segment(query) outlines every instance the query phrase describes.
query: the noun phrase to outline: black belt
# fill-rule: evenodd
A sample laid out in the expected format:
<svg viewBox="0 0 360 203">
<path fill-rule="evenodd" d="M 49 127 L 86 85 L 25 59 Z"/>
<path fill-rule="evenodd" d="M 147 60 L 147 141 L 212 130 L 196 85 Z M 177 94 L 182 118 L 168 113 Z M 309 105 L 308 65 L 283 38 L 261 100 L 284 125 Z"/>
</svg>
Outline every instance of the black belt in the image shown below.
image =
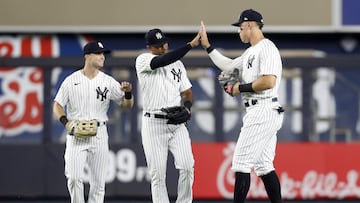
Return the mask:
<svg viewBox="0 0 360 203">
<path fill-rule="evenodd" d="M 244 103 L 245 107 L 249 107 L 251 105 L 255 105 L 259 102 L 258 101 L 257 99 L 252 99 L 254 100 L 250 100 L 250 102 L 248 101 Z M 279 100 L 277 99 L 279 98 L 275 97 L 271 99 L 272 102 L 276 102 Z"/>
<path fill-rule="evenodd" d="M 102 122 L 97 122 L 97 126 L 106 125 L 106 122 L 104 121 Z"/>
<path fill-rule="evenodd" d="M 167 115 L 157 114 L 151 114 L 148 112 L 147 112 L 143 115 L 146 117 L 152 117 L 162 119 L 167 119 Z"/>
</svg>

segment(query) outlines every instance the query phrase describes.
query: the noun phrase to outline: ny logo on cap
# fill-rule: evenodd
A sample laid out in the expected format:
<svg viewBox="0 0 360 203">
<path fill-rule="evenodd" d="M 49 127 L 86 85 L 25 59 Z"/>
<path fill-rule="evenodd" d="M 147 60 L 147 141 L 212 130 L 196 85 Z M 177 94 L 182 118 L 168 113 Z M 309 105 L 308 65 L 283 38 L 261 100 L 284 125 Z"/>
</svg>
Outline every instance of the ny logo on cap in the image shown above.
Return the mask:
<svg viewBox="0 0 360 203">
<path fill-rule="evenodd" d="M 104 48 L 103 44 L 100 42 L 98 42 L 98 45 L 100 48 Z"/>
<path fill-rule="evenodd" d="M 158 39 L 162 39 L 163 38 L 161 33 L 157 32 L 156 35 L 157 40 Z"/>
</svg>

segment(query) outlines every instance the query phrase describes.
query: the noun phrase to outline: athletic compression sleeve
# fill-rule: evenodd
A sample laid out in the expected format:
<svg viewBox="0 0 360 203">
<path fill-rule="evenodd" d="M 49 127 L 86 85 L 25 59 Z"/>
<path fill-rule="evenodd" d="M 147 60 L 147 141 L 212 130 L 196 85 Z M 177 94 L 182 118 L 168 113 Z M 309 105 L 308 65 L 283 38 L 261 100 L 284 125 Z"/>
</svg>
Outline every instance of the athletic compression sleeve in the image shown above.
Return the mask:
<svg viewBox="0 0 360 203">
<path fill-rule="evenodd" d="M 218 51 L 215 49 L 214 49 L 208 54 L 210 58 L 216 66 L 220 69 L 224 71 L 231 71 L 235 68 L 234 65 L 233 60 L 223 55 Z"/>
<path fill-rule="evenodd" d="M 169 52 L 163 55 L 160 55 L 153 58 L 150 63 L 150 67 L 154 70 L 154 69 L 168 65 L 182 58 L 186 53 L 192 49 L 192 47 L 189 43 L 184 46 Z"/>
</svg>

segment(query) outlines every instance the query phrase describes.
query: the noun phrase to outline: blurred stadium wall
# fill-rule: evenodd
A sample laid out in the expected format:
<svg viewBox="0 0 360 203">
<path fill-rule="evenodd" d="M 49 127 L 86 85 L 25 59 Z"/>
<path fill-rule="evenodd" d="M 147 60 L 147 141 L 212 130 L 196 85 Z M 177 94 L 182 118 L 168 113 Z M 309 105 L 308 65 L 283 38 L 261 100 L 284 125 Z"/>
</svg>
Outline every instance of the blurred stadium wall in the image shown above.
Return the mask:
<svg viewBox="0 0 360 203">
<path fill-rule="evenodd" d="M 42 0 L 27 2 L 13 0 L 1 2 L 0 12 L 6 17 L 0 19 L 0 170 L 0 198 L 46 198 L 67 197 L 66 183 L 63 171 L 63 159 L 65 132 L 61 124 L 52 118 L 52 100 L 62 80 L 73 71 L 82 67 L 82 47 L 87 41 L 100 40 L 114 51 L 107 59 L 104 71 L 121 80 L 129 80 L 135 85 L 136 107 L 130 111 L 122 111 L 112 105 L 109 114 L 110 119 L 108 125 L 110 140 L 109 166 L 106 195 L 115 198 L 150 198 L 150 186 L 140 141 L 141 103 L 134 66 L 135 58 L 144 48 L 144 31 L 157 26 L 167 32 L 170 39 L 170 48 L 174 48 L 192 39 L 199 28 L 199 21 L 204 20 L 207 25 L 212 44 L 231 57 L 239 56 L 247 46 L 239 41 L 235 28 L 230 26 L 242 9 L 250 7 L 261 11 L 265 19 L 265 35 L 276 43 L 281 52 L 284 68 L 280 99 L 286 110 L 285 122 L 278 135 L 279 145 L 275 162 L 280 174 L 283 190 L 283 196 L 287 199 L 360 199 L 360 167 L 357 158 L 359 148 L 360 126 L 360 83 L 358 79 L 360 59 L 360 19 L 357 12 L 360 8 L 360 4 L 357 0 L 279 1 L 274 2 L 252 1 L 228 1 L 224 2 L 192 1 L 110 1 L 103 2 L 90 0 L 53 2 Z M 232 150 L 242 124 L 243 110 L 240 98 L 229 98 L 218 86 L 216 77 L 219 72 L 200 47 L 189 52 L 183 60 L 193 84 L 195 99 L 193 114 L 188 126 L 193 142 L 193 147 L 196 160 L 196 177 L 193 194 L 199 199 L 229 199 L 233 188 L 232 173 L 228 168 Z M 263 199 L 265 195 L 263 187 L 257 178 L 253 176 L 250 197 L 254 199 Z M 169 166 L 168 182 L 170 195 L 175 196 L 177 174 L 171 163 L 172 158 L 169 154 Z"/>
</svg>

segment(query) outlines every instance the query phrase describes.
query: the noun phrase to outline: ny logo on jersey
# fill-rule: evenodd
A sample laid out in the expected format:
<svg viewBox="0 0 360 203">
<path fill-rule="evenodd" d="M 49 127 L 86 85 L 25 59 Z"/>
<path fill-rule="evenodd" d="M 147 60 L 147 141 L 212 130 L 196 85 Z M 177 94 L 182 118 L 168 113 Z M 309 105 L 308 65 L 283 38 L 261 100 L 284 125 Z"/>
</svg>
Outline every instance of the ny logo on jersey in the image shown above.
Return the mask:
<svg viewBox="0 0 360 203">
<path fill-rule="evenodd" d="M 255 58 L 254 54 L 253 56 L 252 54 L 248 59 L 248 66 L 247 67 L 248 69 L 252 67 L 252 64 Z"/>
<path fill-rule="evenodd" d="M 173 79 L 176 80 L 178 81 L 176 82 L 180 82 L 181 80 L 181 75 L 182 73 L 180 69 L 179 68 L 177 73 L 175 69 L 172 69 L 171 72 L 173 75 Z"/>
<path fill-rule="evenodd" d="M 97 99 L 101 98 L 99 99 L 102 101 L 104 101 L 106 98 L 106 96 L 109 90 L 108 90 L 106 86 L 103 91 L 99 88 L 101 87 L 97 87 L 96 91 L 97 93 Z"/>
</svg>

